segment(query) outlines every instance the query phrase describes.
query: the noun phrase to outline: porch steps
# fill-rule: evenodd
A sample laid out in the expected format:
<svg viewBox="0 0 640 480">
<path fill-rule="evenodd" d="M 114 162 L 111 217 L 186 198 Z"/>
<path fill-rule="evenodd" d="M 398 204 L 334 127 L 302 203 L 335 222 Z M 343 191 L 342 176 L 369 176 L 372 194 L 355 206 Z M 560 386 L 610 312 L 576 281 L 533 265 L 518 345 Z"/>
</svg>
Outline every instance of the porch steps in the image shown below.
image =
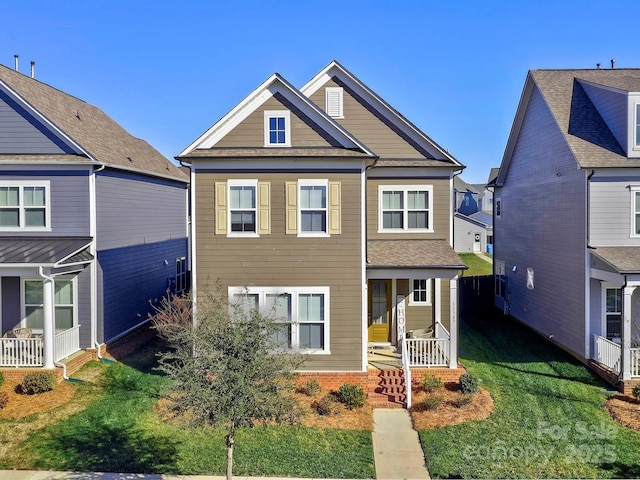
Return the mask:
<svg viewBox="0 0 640 480">
<path fill-rule="evenodd" d="M 384 369 L 378 371 L 376 382 L 376 386 L 370 394 L 368 400 L 370 405 L 375 408 L 404 408 L 406 405 L 406 391 L 404 375 L 403 371 L 399 369 Z"/>
</svg>

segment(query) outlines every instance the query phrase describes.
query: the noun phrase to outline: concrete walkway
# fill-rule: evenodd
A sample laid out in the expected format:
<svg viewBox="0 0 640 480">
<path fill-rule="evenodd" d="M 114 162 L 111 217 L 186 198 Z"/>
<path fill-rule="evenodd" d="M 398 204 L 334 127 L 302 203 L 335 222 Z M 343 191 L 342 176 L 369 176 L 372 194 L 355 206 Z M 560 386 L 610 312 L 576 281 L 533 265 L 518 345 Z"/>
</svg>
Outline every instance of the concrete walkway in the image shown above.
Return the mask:
<svg viewBox="0 0 640 480">
<path fill-rule="evenodd" d="M 424 456 L 420 444 L 417 432 L 413 429 L 410 415 L 406 409 L 374 409 L 374 420 L 373 443 L 377 479 L 393 480 L 391 479 L 429 479 L 430 477 L 424 461 Z"/>
<path fill-rule="evenodd" d="M 489 263 L 493 264 L 493 262 L 492 257 L 490 257 L 483 253 L 478 252 L 474 252 L 475 254 L 475 255 Z"/>
<path fill-rule="evenodd" d="M 374 430 L 372 435 L 376 473 L 379 480 L 430 479 L 429 474 L 425 465 L 423 453 L 419 441 L 417 432 L 413 428 L 409 414 L 406 409 L 393 408 L 389 409 L 374 409 Z M 126 473 L 72 472 L 9 470 L 0 470 L 0 480 L 7 480 L 225 480 L 226 476 L 144 474 Z M 274 477 L 259 477 L 263 480 L 314 480 Z M 233 476 L 234 480 L 247 480 L 252 477 L 240 476 Z"/>
</svg>

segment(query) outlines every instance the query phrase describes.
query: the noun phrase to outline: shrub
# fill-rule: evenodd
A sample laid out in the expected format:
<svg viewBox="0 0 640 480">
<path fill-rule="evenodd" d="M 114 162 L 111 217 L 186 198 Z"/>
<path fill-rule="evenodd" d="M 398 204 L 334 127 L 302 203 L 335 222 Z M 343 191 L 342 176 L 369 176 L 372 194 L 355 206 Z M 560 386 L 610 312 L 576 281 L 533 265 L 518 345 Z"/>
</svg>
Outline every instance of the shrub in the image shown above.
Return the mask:
<svg viewBox="0 0 640 480">
<path fill-rule="evenodd" d="M 304 391 L 306 395 L 310 396 L 314 396 L 321 391 L 322 388 L 320 384 L 317 379 L 314 378 L 307 381 L 304 386 Z"/>
<path fill-rule="evenodd" d="M 632 393 L 633 397 L 637 400 L 636 401 L 640 402 L 640 384 L 633 386 Z"/>
<path fill-rule="evenodd" d="M 312 406 L 319 415 L 323 416 L 327 416 L 331 415 L 335 412 L 336 404 L 336 400 L 333 394 L 328 394 L 324 396 L 319 400 L 313 403 Z"/>
<path fill-rule="evenodd" d="M 471 373 L 468 372 L 461 375 L 459 379 L 460 385 L 460 392 L 467 394 L 471 394 L 477 392 L 479 385 L 479 381 L 478 377 Z"/>
<path fill-rule="evenodd" d="M 1 371 L 0 374 L 0 385 L 1 387 L 4 383 L 4 377 Z"/>
<path fill-rule="evenodd" d="M 7 392 L 1 391 L 0 392 L 0 409 L 3 409 L 8 404 L 9 398 Z"/>
<path fill-rule="evenodd" d="M 458 393 L 455 400 L 451 403 L 457 408 L 462 408 L 471 404 L 473 399 L 471 394 L 462 393 Z"/>
<path fill-rule="evenodd" d="M 364 406 L 366 397 L 366 394 L 363 388 L 359 385 L 355 385 L 344 383 L 339 389 L 337 395 L 338 400 L 345 405 L 348 410 L 352 410 Z"/>
<path fill-rule="evenodd" d="M 420 384 L 423 390 L 428 393 L 431 393 L 439 389 L 444 385 L 441 379 L 428 373 L 425 373 L 422 380 Z"/>
<path fill-rule="evenodd" d="M 56 377 L 52 372 L 36 372 L 34 373 L 30 373 L 26 375 L 20 385 L 21 392 L 30 395 L 42 393 L 53 390 L 57 382 Z"/>
<path fill-rule="evenodd" d="M 437 410 L 441 406 L 443 402 L 442 396 L 438 395 L 430 394 L 425 397 L 422 402 L 422 407 L 424 410 L 431 411 Z"/>
</svg>

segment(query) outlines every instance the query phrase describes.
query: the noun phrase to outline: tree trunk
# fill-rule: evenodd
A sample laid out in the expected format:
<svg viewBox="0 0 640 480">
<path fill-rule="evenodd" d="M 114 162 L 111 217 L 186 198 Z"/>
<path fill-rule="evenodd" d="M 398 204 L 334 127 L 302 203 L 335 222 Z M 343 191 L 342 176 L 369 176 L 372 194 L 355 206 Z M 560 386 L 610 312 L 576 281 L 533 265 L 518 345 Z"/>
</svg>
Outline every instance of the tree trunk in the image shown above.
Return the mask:
<svg viewBox="0 0 640 480">
<path fill-rule="evenodd" d="M 234 440 L 234 433 L 233 428 L 228 434 L 226 438 L 227 454 L 227 459 L 226 480 L 232 480 L 233 460 L 233 450 L 235 441 Z"/>
</svg>

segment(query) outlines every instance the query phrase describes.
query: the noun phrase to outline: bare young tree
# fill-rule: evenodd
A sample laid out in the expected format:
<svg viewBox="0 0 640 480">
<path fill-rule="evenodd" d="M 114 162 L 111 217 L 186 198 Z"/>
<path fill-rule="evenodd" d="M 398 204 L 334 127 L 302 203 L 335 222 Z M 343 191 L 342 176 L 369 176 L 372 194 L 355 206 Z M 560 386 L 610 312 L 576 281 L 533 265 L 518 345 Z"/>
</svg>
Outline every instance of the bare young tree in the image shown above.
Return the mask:
<svg viewBox="0 0 640 480">
<path fill-rule="evenodd" d="M 267 423 L 291 423 L 295 420 L 297 408 L 293 394 L 295 371 L 303 364 L 304 356 L 288 352 L 276 340 L 284 325 L 271 315 L 263 315 L 255 309 L 229 304 L 218 295 L 197 303 L 197 321 L 193 322 L 193 305 L 189 298 L 177 297 L 163 300 L 153 323 L 158 334 L 168 342 L 169 350 L 159 353 L 159 369 L 172 379 L 169 408 L 178 420 L 193 427 L 220 427 L 226 429 L 227 467 L 226 478 L 231 480 L 233 468 L 233 453 L 236 431 L 241 427 Z"/>
</svg>

